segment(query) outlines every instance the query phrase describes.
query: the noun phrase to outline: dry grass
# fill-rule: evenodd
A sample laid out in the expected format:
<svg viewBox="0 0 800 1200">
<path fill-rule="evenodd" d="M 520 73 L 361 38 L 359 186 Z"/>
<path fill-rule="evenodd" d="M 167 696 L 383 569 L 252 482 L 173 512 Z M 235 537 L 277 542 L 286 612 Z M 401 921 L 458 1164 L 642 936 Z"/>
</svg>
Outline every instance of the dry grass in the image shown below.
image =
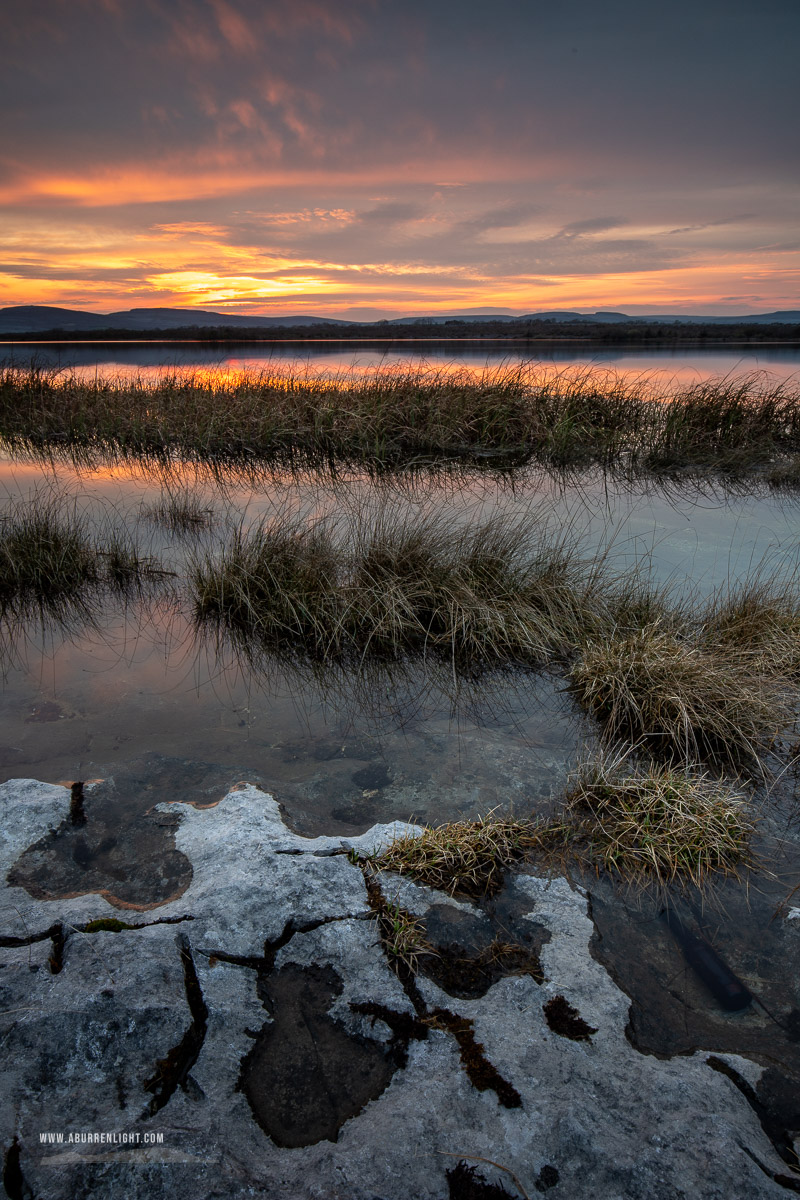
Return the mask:
<svg viewBox="0 0 800 1200">
<path fill-rule="evenodd" d="M 796 487 L 800 431 L 800 392 L 788 384 L 774 385 L 760 376 L 714 379 L 678 392 L 657 395 L 647 379 L 629 380 L 593 368 L 550 370 L 521 366 L 476 378 L 468 372 L 380 371 L 365 379 L 321 379 L 279 373 L 248 375 L 172 374 L 155 381 L 99 379 L 86 382 L 63 372 L 15 368 L 0 371 L 0 436 L 13 448 L 69 448 L 77 454 L 92 448 L 116 456 L 170 462 L 177 454 L 192 461 L 243 464 L 266 461 L 320 467 L 342 461 L 389 469 L 452 459 L 504 469 L 531 460 L 561 468 L 590 463 L 663 473 L 688 468 L 735 474 L 755 470 L 778 486 Z"/>
<path fill-rule="evenodd" d="M 597 871 L 607 871 L 626 884 L 664 886 L 675 881 L 704 886 L 714 874 L 734 875 L 754 865 L 750 844 L 754 828 L 740 783 L 714 777 L 684 763 L 679 767 L 649 763 L 634 769 L 626 753 L 606 753 L 581 766 L 572 778 L 559 813 L 548 820 L 489 816 L 484 820 L 450 823 L 399 838 L 371 861 L 372 867 L 404 874 L 418 882 L 457 895 L 476 897 L 490 895 L 501 886 L 504 870 L 532 853 L 547 866 L 563 869 L 571 863 Z"/>
<path fill-rule="evenodd" d="M 234 531 L 225 548 L 194 563 L 190 580 L 198 619 L 217 621 L 222 627 L 267 645 L 282 641 L 285 647 L 362 661 L 368 656 L 397 657 L 417 653 L 437 655 L 466 666 L 515 663 L 533 666 L 569 652 L 585 629 L 596 625 L 598 579 L 564 540 L 549 546 L 544 535 L 497 519 L 471 528 L 454 528 L 442 519 L 424 516 L 402 518 L 391 512 L 370 520 L 361 519 L 342 535 L 329 523 L 278 519 Z"/>
<path fill-rule="evenodd" d="M 702 640 L 709 652 L 722 657 L 732 654 L 752 661 L 752 668 L 756 673 L 778 678 L 782 676 L 796 683 L 800 675 L 800 592 L 797 581 L 790 576 L 767 575 L 762 572 L 744 582 L 720 592 L 711 600 L 702 616 Z"/>
<path fill-rule="evenodd" d="M 758 665 L 751 654 L 738 652 L 735 647 L 713 647 L 656 622 L 631 632 L 615 631 L 605 638 L 588 641 L 568 674 L 578 702 L 602 724 L 606 737 L 613 741 L 625 740 L 634 744 L 644 743 L 659 756 L 686 762 L 704 760 L 731 765 L 755 759 L 792 720 L 792 697 L 782 680 Z"/>
<path fill-rule="evenodd" d="M 538 822 L 531 820 L 518 820 L 507 817 L 495 817 L 490 814 L 486 819 L 445 824 L 425 829 L 421 835 L 400 837 L 371 861 L 376 868 L 408 875 L 417 882 L 446 891 L 452 895 L 481 896 L 494 893 L 502 883 L 504 869 L 524 856 L 529 850 L 542 844 L 542 829 Z"/>
<path fill-rule="evenodd" d="M 592 587 L 574 548 L 564 539 L 551 544 L 524 524 L 496 519 L 460 531 L 441 519 L 426 517 L 398 523 L 390 516 L 356 530 L 346 598 L 348 623 L 355 645 L 395 656 L 410 650 L 432 651 L 471 664 L 511 662 L 539 665 L 574 645 L 581 629 L 592 622 L 593 606 L 588 594 Z"/>
<path fill-rule="evenodd" d="M 609 755 L 581 767 L 566 795 L 562 816 L 550 826 L 554 849 L 560 840 L 563 853 L 589 867 L 611 872 L 627 883 L 665 885 L 679 879 L 701 887 L 713 874 L 734 875 L 753 864 L 749 843 L 754 829 L 740 786 L 685 767 L 649 765 L 646 769 L 631 771 L 624 756 Z"/>
</svg>

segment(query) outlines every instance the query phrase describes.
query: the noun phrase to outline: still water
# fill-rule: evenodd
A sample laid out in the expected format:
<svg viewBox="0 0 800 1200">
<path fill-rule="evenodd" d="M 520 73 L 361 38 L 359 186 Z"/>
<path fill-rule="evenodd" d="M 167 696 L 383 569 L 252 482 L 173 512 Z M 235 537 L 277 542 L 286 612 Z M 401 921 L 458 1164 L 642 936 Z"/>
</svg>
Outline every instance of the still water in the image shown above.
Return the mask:
<svg viewBox="0 0 800 1200">
<path fill-rule="evenodd" d="M 369 374 L 378 369 L 401 371 L 468 371 L 480 376 L 495 370 L 524 366 L 543 370 L 588 368 L 611 371 L 629 378 L 652 378 L 658 386 L 683 385 L 710 377 L 766 372 L 774 381 L 797 380 L 800 369 L 800 346 L 775 345 L 696 347 L 652 347 L 561 343 L 468 342 L 458 341 L 405 342 L 227 343 L 221 347 L 199 342 L 0 343 L 0 363 L 28 364 L 32 361 L 73 371 L 82 376 L 151 377 L 173 371 L 286 372 L 313 377 Z"/>
<path fill-rule="evenodd" d="M 365 511 L 434 512 L 456 525 L 499 515 L 570 538 L 591 558 L 602 554 L 611 572 L 638 569 L 656 582 L 697 600 L 753 574 L 795 574 L 800 568 L 800 509 L 792 497 L 695 485 L 625 484 L 592 472 L 562 480 L 532 469 L 510 481 L 466 474 L 377 485 L 356 474 L 335 480 L 270 472 L 221 480 L 177 464 L 168 479 L 143 469 L 16 461 L 0 453 L 0 507 L 58 494 L 101 529 L 123 524 L 141 548 L 174 573 L 165 587 L 127 603 L 109 601 L 62 626 L 38 622 L 1 633 L 0 778 L 28 776 L 51 781 L 104 779 L 103 788 L 87 791 L 85 827 L 63 830 L 30 869 L 30 885 L 60 895 L 100 891 L 124 905 L 155 906 L 187 885 L 171 843 L 170 818 L 151 811 L 160 800 L 211 804 L 241 778 L 258 782 L 277 797 L 291 826 L 308 835 L 361 832 L 377 821 L 414 817 L 431 823 L 477 817 L 497 808 L 525 813 L 549 811 L 580 756 L 596 746 L 594 729 L 574 708 L 558 673 L 494 672 L 474 680 L 454 679 L 449 669 L 422 661 L 360 674 L 273 662 L 254 666 L 196 631 L 186 579 L 194 557 L 222 546 L 238 526 L 277 512 L 352 520 Z M 594 951 L 632 998 L 629 1037 L 642 1051 L 670 1055 L 702 1047 L 748 1054 L 770 1070 L 772 1099 L 798 1095 L 800 1006 L 791 922 L 774 919 L 800 874 L 797 776 L 790 767 L 753 798 L 761 817 L 757 848 L 767 865 L 748 888 L 729 880 L 692 919 L 767 1006 L 730 1017 L 679 960 L 658 916 L 663 897 L 626 897 L 604 879 L 586 879 L 599 938 Z M 531 361 L 527 350 L 489 346 L 361 347 L 209 346 L 136 344 L 5 347 L 18 363 L 37 360 L 90 374 L 155 375 L 166 369 L 367 374 L 377 368 L 490 371 Z M 664 384 L 761 371 L 776 381 L 798 379 L 800 349 L 783 347 L 651 350 L 570 346 L 536 351 L 542 369 L 597 366 Z M 208 527 L 190 536 L 168 531 L 154 519 L 154 509 L 169 493 L 188 488 L 208 514 Z"/>
<path fill-rule="evenodd" d="M 132 761 L 162 779 L 163 794 L 147 794 L 148 806 L 180 789 L 190 760 L 195 782 L 208 770 L 206 788 L 218 794 L 239 778 L 257 779 L 278 796 L 295 826 L 306 832 L 355 832 L 378 820 L 416 816 L 432 822 L 482 815 L 496 806 L 547 806 L 594 731 L 574 709 L 557 676 L 502 671 L 474 683 L 454 682 L 450 671 L 419 663 L 369 678 L 272 664 L 256 673 L 225 645 L 208 644 L 196 632 L 186 580 L 192 561 L 207 551 L 218 552 L 238 526 L 277 514 L 335 518 L 343 527 L 373 512 L 397 517 L 434 512 L 450 526 L 477 524 L 498 516 L 576 543 L 587 559 L 602 556 L 611 575 L 637 570 L 678 594 L 708 595 L 749 574 L 795 572 L 800 566 L 800 524 L 796 502 L 775 493 L 737 495 L 708 487 L 629 486 L 590 472 L 566 482 L 535 469 L 509 481 L 467 475 L 377 486 L 357 473 L 334 481 L 277 472 L 219 481 L 188 468 L 173 471 L 168 481 L 144 469 L 16 462 L 0 460 L 0 490 L 7 504 L 57 495 L 86 515 L 99 531 L 124 524 L 140 548 L 172 573 L 167 591 L 122 607 L 108 602 L 69 629 L 33 626 L 5 633 L 0 772 L 6 778 L 22 774 L 50 780 L 98 778 L 129 771 Z M 189 537 L 165 529 L 152 514 L 166 494 L 188 487 L 208 516 L 208 527 Z"/>
</svg>

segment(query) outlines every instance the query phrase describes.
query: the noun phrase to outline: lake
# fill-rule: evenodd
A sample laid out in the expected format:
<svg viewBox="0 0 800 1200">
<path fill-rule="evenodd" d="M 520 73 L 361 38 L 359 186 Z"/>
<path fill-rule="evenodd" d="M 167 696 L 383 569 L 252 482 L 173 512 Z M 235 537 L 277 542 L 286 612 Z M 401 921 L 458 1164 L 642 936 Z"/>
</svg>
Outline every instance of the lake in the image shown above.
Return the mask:
<svg viewBox="0 0 800 1200">
<path fill-rule="evenodd" d="M 171 371 L 286 371 L 309 376 L 371 373 L 378 368 L 405 371 L 424 369 L 469 371 L 479 375 L 522 364 L 553 368 L 590 368 L 614 371 L 629 377 L 651 376 L 666 386 L 673 381 L 683 384 L 714 376 L 765 372 L 777 380 L 793 379 L 800 370 L 800 346 L 777 345 L 688 347 L 684 346 L 655 347 L 551 343 L 471 342 L 457 341 L 406 342 L 227 343 L 224 347 L 201 342 L 11 343 L 0 344 L 0 362 L 28 365 L 32 360 L 92 377 L 96 374 L 128 377 L 140 374 L 149 377 Z"/>
<path fill-rule="evenodd" d="M 211 804 L 240 779 L 254 780 L 276 796 L 291 826 L 303 834 L 354 834 L 381 820 L 416 818 L 431 823 L 481 817 L 495 809 L 548 814 L 580 758 L 597 747 L 597 730 L 576 708 L 558 671 L 499 670 L 457 679 L 447 664 L 424 661 L 376 665 L 362 672 L 281 658 L 255 664 L 228 642 L 204 636 L 196 624 L 186 578 L 201 555 L 218 552 L 240 528 L 277 513 L 354 520 L 365 512 L 434 512 L 455 528 L 497 517 L 567 534 L 590 557 L 603 556 L 612 574 L 639 569 L 676 595 L 692 594 L 695 604 L 746 576 L 795 573 L 800 567 L 800 523 L 796 498 L 756 487 L 740 491 L 717 484 L 624 483 L 592 470 L 564 478 L 530 467 L 510 478 L 466 471 L 376 483 L 355 470 L 335 479 L 274 471 L 219 479 L 199 468 L 175 464 L 168 478 L 146 467 L 30 462 L 0 454 L 0 475 L 6 506 L 54 495 L 77 508 L 99 530 L 117 523 L 173 574 L 168 588 L 127 601 L 109 599 L 66 624 L 32 620 L 4 631 L 0 775 L 54 781 L 102 778 L 114 783 L 90 813 L 81 861 L 56 864 L 65 891 L 126 885 L 134 903 L 154 903 L 171 888 L 168 864 L 151 854 L 146 815 L 158 801 L 182 799 Z M 450 344 L 399 346 L 245 344 L 220 348 L 197 343 L 5 346 L 3 355 L 21 364 L 37 360 L 88 375 L 154 376 L 163 371 L 285 371 L 314 375 L 363 375 L 378 370 L 467 370 L 481 375 L 523 364 L 534 370 L 597 368 L 655 380 L 658 386 L 759 371 L 781 381 L 798 377 L 800 347 L 709 348 L 538 347 L 533 365 L 527 347 Z M 762 878 L 750 904 L 737 884 L 720 886 L 729 919 L 719 917 L 719 945 L 744 955 L 766 937 L 772 911 L 797 878 L 798 840 L 794 794 L 786 774 L 778 791 L 759 794 L 765 818 L 760 842 L 778 871 Z M 595 886 L 606 951 L 621 977 L 647 954 L 641 942 L 654 910 L 632 908 L 598 880 Z M 187 488 L 209 517 L 206 528 L 188 536 L 166 529 L 153 515 L 160 501 Z M 677 1029 L 683 1018 L 633 976 L 629 985 L 640 1006 L 661 1006 L 664 1030 Z M 781 964 L 775 961 L 759 966 L 782 997 Z"/>
</svg>

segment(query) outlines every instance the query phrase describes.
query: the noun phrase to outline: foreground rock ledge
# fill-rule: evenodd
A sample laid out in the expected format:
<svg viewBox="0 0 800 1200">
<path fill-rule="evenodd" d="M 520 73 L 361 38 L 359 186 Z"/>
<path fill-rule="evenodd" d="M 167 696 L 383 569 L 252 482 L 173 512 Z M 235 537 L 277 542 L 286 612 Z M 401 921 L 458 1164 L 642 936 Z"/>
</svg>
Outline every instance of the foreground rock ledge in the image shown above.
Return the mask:
<svg viewBox="0 0 800 1200">
<path fill-rule="evenodd" d="M 371 851 L 410 826 L 378 825 L 357 839 L 297 837 L 285 827 L 274 799 L 252 785 L 240 785 L 213 807 L 159 806 L 181 814 L 175 845 L 191 861 L 193 877 L 185 893 L 147 912 L 118 909 L 96 894 L 43 902 L 5 881 L 19 854 L 69 817 L 69 789 L 18 779 L 0 787 L 2 880 L 0 951 L 3 1143 L 7 1194 L 51 1200 L 73 1197 L 269 1197 L 356 1200 L 446 1200 L 447 1174 L 463 1154 L 485 1180 L 521 1196 L 511 1171 L 530 1197 L 543 1191 L 569 1198 L 785 1197 L 779 1178 L 787 1173 L 745 1097 L 729 1078 L 708 1066 L 705 1052 L 665 1062 L 637 1053 L 625 1038 L 629 1001 L 588 951 L 592 929 L 584 897 L 561 879 L 514 877 L 519 926 L 534 921 L 551 933 L 541 952 L 542 984 L 529 974 L 500 979 L 479 999 L 456 999 L 422 976 L 405 989 L 386 962 L 360 870 L 341 851 Z M 384 893 L 420 915 L 443 904 L 468 917 L 472 906 L 385 876 Z M 555 1033 L 544 1010 L 559 996 L 592 1032 L 575 1039 Z M 757 1082 L 761 1067 L 727 1055 L 738 1076 Z M 479 1044 L 478 1073 L 468 1071 L 468 1045 Z M 475 1156 L 500 1162 L 508 1172 L 474 1161 Z M 116 1140 L 68 1141 L 115 1134 Z"/>
</svg>

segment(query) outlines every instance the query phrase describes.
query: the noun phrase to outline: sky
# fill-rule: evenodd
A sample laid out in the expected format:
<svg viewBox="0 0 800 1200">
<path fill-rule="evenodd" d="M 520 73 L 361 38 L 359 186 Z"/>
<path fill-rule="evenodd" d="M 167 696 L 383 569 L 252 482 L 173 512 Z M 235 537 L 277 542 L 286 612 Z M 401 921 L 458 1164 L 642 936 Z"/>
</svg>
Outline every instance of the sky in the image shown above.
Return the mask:
<svg viewBox="0 0 800 1200">
<path fill-rule="evenodd" d="M 559 310 L 734 314 L 800 307 L 800 71 L 800 2 L 792 0 L 390 0 L 0 0 L 0 305 L 44 304 L 106 312 L 133 307 L 189 307 L 274 316 L 301 313 L 368 319 L 425 313 Z"/>
</svg>

